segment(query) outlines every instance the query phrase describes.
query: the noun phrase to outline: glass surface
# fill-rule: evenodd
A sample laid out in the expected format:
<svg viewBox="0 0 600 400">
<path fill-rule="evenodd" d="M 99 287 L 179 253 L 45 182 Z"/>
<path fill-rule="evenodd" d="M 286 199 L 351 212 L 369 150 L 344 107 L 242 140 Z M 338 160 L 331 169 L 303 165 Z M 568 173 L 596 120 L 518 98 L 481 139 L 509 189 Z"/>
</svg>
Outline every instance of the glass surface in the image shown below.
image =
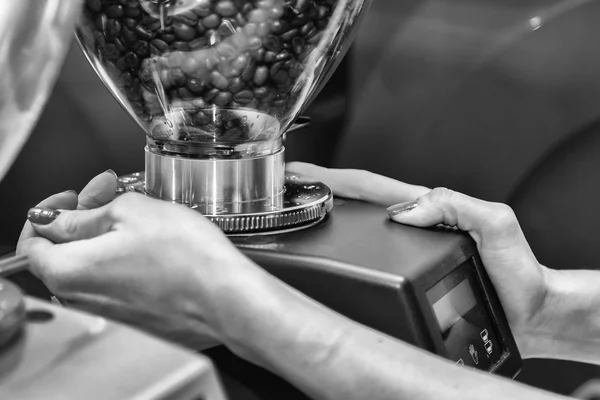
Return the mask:
<svg viewBox="0 0 600 400">
<path fill-rule="evenodd" d="M 279 139 L 308 101 L 325 83 L 326 78 L 349 46 L 351 35 L 361 12 L 367 9 L 368 0 L 88 0 L 76 36 L 89 60 L 112 93 L 144 130 L 152 147 L 167 152 L 219 156 L 219 148 L 229 155 L 234 150 L 240 155 L 276 151 L 281 145 Z M 274 147 L 264 146 L 267 142 L 278 143 Z"/>
<path fill-rule="evenodd" d="M 460 364 L 484 370 L 489 370 L 495 367 L 500 362 L 505 351 L 501 338 L 498 334 L 495 323 L 491 317 L 483 291 L 472 259 L 461 265 L 428 290 L 426 295 L 433 309 L 440 327 L 440 332 L 450 359 Z"/>
<path fill-rule="evenodd" d="M 2 179 L 22 147 L 36 123 L 53 87 L 67 52 L 75 23 L 80 11 L 81 2 L 77 0 L 0 0 L 0 179 Z"/>
</svg>

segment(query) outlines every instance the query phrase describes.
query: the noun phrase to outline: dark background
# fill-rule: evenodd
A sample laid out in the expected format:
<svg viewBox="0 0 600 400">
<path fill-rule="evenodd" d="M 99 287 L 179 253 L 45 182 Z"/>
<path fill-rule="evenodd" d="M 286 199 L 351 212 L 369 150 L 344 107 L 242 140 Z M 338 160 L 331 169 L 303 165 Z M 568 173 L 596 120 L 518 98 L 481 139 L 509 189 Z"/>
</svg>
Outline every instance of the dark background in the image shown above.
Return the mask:
<svg viewBox="0 0 600 400">
<path fill-rule="evenodd" d="M 515 209 L 527 238 L 541 263 L 557 269 L 598 268 L 597 251 L 600 246 L 598 203 L 600 188 L 600 56 L 596 39 L 600 33 L 600 4 L 596 1 L 570 8 L 575 2 L 552 0 L 376 0 L 350 52 L 327 87 L 306 113 L 314 119 L 310 128 L 287 135 L 287 160 L 301 160 L 328 166 L 364 168 L 412 183 L 449 187 L 483 199 L 506 202 Z M 50 101 L 29 142 L 0 187 L 0 206 L 4 209 L 0 243 L 8 248 L 15 244 L 27 210 L 49 194 L 68 189 L 81 189 L 92 176 L 112 167 L 119 175 L 143 169 L 144 134 L 112 99 L 74 45 Z M 546 360 L 528 360 L 518 380 L 566 395 L 587 379 L 600 376 L 600 368 L 575 363 Z"/>
</svg>

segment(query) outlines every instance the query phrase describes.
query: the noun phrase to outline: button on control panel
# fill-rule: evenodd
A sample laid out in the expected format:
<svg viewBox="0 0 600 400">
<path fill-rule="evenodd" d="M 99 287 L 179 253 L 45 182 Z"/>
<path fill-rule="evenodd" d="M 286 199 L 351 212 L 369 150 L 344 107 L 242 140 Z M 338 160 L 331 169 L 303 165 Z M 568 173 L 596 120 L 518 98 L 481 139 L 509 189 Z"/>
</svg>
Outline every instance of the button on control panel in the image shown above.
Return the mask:
<svg viewBox="0 0 600 400">
<path fill-rule="evenodd" d="M 489 311 L 485 297 L 472 260 L 469 260 L 450 273 L 428 291 L 427 296 L 440 327 L 441 336 L 447 350 L 449 358 L 457 364 L 488 371 L 494 368 L 502 359 L 503 351 L 494 323 Z"/>
</svg>

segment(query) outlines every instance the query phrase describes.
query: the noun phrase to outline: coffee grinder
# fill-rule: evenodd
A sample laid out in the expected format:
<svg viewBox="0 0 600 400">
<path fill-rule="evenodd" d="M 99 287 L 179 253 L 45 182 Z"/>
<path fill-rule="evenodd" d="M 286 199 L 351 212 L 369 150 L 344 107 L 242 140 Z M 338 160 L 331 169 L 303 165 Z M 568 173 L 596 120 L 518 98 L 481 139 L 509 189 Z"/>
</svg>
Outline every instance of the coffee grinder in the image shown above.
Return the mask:
<svg viewBox="0 0 600 400">
<path fill-rule="evenodd" d="M 298 126 L 298 116 L 317 95 L 345 53 L 370 2 L 367 0 L 87 0 L 77 31 L 77 39 L 89 61 L 112 94 L 146 134 L 145 171 L 120 177 L 120 192 L 136 191 L 161 200 L 183 204 L 203 214 L 221 228 L 244 253 L 278 278 L 354 320 L 466 366 L 514 378 L 522 366 L 520 356 L 500 303 L 471 238 L 462 233 L 438 228 L 418 229 L 391 223 L 382 208 L 357 201 L 336 199 L 327 185 L 310 177 L 285 174 L 284 135 Z"/>
</svg>

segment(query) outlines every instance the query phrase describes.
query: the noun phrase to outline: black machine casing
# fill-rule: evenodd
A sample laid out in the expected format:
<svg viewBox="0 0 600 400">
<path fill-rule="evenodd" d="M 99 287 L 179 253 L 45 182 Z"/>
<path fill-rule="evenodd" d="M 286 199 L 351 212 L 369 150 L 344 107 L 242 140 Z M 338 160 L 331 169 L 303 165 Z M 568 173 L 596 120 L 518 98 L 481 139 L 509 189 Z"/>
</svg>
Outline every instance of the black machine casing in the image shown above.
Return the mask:
<svg viewBox="0 0 600 400">
<path fill-rule="evenodd" d="M 357 201 L 336 199 L 334 209 L 323 222 L 309 229 L 278 235 L 235 238 L 234 242 L 254 261 L 271 273 L 295 288 L 340 313 L 362 324 L 446 358 L 453 359 L 443 339 L 439 323 L 427 295 L 427 291 L 449 274 L 468 263 L 473 266 L 480 287 L 476 289 L 492 324 L 502 352 L 497 362 L 489 366 L 488 371 L 513 379 L 521 369 L 522 360 L 497 295 L 482 264 L 473 240 L 466 234 L 448 229 L 423 229 L 404 226 L 390 221 L 383 207 Z"/>
</svg>

